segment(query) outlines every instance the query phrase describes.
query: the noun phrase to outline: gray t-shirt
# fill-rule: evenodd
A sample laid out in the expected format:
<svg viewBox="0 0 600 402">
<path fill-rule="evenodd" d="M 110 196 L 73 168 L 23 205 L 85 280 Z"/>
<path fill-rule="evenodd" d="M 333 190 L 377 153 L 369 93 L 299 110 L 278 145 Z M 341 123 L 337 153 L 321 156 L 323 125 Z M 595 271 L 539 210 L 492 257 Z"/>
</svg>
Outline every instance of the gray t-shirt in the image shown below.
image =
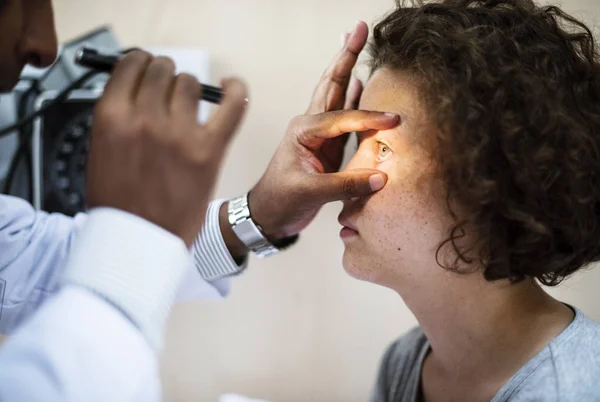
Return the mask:
<svg viewBox="0 0 600 402">
<path fill-rule="evenodd" d="M 576 314 L 573 322 L 537 355 L 528 362 L 500 389 L 491 402 L 531 402 L 535 401 L 552 402 L 589 402 L 600 401 L 600 324 L 588 319 L 580 310 L 575 310 Z M 420 398 L 420 381 L 423 362 L 430 348 L 429 342 L 420 328 L 415 328 L 400 338 L 388 348 L 382 361 L 376 385 L 371 398 L 371 402 L 417 402 Z"/>
</svg>

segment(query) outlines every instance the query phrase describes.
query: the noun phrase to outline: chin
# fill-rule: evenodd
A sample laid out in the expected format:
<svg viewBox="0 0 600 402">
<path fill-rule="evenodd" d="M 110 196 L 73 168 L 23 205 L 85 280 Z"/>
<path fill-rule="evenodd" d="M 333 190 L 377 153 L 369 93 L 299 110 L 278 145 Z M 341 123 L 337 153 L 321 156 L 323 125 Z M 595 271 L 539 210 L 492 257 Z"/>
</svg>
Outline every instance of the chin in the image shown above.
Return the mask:
<svg viewBox="0 0 600 402">
<path fill-rule="evenodd" d="M 353 278 L 362 281 L 374 283 L 378 283 L 378 279 L 380 276 L 380 268 L 378 263 L 370 262 L 368 258 L 362 253 L 350 250 L 347 247 L 343 254 L 342 264 L 347 274 Z"/>
</svg>

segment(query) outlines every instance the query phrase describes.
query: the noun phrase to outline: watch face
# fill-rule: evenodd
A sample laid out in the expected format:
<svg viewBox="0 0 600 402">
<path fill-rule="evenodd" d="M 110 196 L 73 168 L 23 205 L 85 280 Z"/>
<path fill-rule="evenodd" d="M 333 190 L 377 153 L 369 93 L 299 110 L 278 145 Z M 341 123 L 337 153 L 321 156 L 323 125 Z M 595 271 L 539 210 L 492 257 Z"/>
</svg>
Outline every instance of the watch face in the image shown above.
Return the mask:
<svg viewBox="0 0 600 402">
<path fill-rule="evenodd" d="M 85 169 L 89 144 L 89 134 L 92 123 L 94 101 L 90 100 L 85 100 L 77 102 L 65 102 L 58 113 L 52 113 L 44 119 L 43 126 L 44 158 L 44 194 L 43 209 L 49 212 L 58 212 L 72 216 L 86 209 L 85 188 Z"/>
</svg>

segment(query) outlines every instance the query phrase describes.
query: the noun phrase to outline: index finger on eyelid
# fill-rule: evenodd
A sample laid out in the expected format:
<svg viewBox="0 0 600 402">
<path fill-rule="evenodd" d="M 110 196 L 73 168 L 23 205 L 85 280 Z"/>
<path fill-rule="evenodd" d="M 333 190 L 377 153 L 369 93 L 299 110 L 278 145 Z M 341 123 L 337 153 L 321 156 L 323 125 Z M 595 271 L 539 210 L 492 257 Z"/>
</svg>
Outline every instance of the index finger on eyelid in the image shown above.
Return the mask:
<svg viewBox="0 0 600 402">
<path fill-rule="evenodd" d="M 310 149 L 317 149 L 327 139 L 334 138 L 346 133 L 353 132 L 358 132 L 370 130 L 379 130 L 390 129 L 398 125 L 400 121 L 400 116 L 392 114 L 378 112 L 349 110 L 350 111 L 336 111 L 310 116 L 303 116 L 301 122 L 297 126 L 299 142 Z"/>
</svg>

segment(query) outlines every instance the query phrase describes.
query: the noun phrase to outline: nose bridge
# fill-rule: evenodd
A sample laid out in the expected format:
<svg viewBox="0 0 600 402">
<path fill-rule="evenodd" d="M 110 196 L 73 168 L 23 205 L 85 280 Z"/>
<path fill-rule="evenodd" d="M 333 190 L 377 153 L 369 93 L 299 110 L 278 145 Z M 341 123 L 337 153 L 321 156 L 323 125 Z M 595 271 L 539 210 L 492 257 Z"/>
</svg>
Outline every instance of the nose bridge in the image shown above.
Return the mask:
<svg viewBox="0 0 600 402">
<path fill-rule="evenodd" d="M 368 168 L 370 169 L 375 168 L 376 162 L 372 154 L 364 149 L 362 144 L 357 151 L 352 157 L 348 163 L 344 170 L 350 170 L 364 168 Z"/>
<path fill-rule="evenodd" d="M 26 22 L 24 34 L 22 51 L 24 52 L 28 63 L 35 65 L 37 67 L 45 67 L 51 65 L 55 60 L 57 53 L 57 38 L 55 28 L 53 11 L 51 1 L 28 0 L 29 4 L 26 8 Z"/>
</svg>

